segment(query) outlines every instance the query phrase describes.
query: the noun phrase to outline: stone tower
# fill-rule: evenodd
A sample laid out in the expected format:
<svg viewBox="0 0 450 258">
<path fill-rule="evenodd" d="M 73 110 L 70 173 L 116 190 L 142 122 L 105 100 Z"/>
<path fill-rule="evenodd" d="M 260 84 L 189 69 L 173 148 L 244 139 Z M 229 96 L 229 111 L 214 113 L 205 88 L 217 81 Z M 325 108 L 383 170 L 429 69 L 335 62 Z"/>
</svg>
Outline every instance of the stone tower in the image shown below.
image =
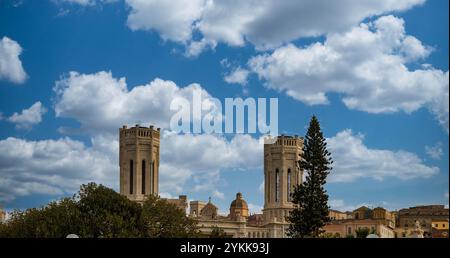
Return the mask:
<svg viewBox="0 0 450 258">
<path fill-rule="evenodd" d="M 287 223 L 285 218 L 294 207 L 290 196 L 293 191 L 295 185 L 301 184 L 302 182 L 303 171 L 299 169 L 298 163 L 303 146 L 303 138 L 282 135 L 282 136 L 277 137 L 275 142 L 271 144 L 264 144 L 264 164 L 265 190 L 263 215 L 265 223 Z"/>
<path fill-rule="evenodd" d="M 120 193 L 133 201 L 142 202 L 146 196 L 153 195 L 158 195 L 159 165 L 160 132 L 159 128 L 155 130 L 153 126 L 147 127 L 142 127 L 138 125 L 128 129 L 126 125 L 119 129 L 120 147 L 119 153 L 120 175 Z"/>
</svg>

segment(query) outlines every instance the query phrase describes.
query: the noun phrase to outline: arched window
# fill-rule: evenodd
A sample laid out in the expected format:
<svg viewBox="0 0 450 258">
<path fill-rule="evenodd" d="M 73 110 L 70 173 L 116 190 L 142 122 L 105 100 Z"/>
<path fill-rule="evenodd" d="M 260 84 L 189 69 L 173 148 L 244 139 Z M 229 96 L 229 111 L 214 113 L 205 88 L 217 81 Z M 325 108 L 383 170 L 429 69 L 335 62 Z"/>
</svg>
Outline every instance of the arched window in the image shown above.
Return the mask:
<svg viewBox="0 0 450 258">
<path fill-rule="evenodd" d="M 154 188 L 153 190 L 154 185 L 153 187 L 154 178 L 153 173 L 154 175 L 154 162 L 153 160 L 150 164 L 150 193 L 153 193 Z"/>
<path fill-rule="evenodd" d="M 280 181 L 279 175 L 279 171 L 280 170 L 276 169 L 275 178 L 275 202 L 278 202 L 279 200 L 279 179 Z"/>
<path fill-rule="evenodd" d="M 143 194 L 147 193 L 145 192 L 146 188 L 145 190 L 146 184 L 146 164 L 145 160 L 142 160 L 142 171 L 141 169 L 142 177 L 141 176 L 142 184 L 142 194 Z"/>
<path fill-rule="evenodd" d="M 291 182 L 291 170 L 289 167 L 287 175 L 287 197 L 288 201 L 291 201 L 291 193 L 292 195 L 291 190 L 292 189 Z"/>
<path fill-rule="evenodd" d="M 130 171 L 129 176 L 130 176 L 129 181 L 130 181 L 129 184 L 130 188 L 128 189 L 130 190 L 130 194 L 133 194 L 133 182 L 134 184 L 133 175 L 134 171 L 133 166 L 134 165 L 133 160 L 130 160 L 130 169 L 129 173 Z"/>
</svg>

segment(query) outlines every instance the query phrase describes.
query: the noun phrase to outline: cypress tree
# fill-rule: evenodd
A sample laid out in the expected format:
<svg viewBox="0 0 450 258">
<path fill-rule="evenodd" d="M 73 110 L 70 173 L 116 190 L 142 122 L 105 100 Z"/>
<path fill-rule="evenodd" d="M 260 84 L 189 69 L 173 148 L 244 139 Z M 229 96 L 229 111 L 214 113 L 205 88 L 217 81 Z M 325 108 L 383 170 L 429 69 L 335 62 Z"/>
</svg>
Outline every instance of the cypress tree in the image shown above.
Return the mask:
<svg viewBox="0 0 450 258">
<path fill-rule="evenodd" d="M 291 223 L 288 231 L 288 235 L 295 238 L 314 237 L 318 237 L 323 231 L 321 230 L 325 224 L 329 221 L 328 212 L 329 214 L 328 200 L 328 196 L 324 187 L 327 176 L 330 172 L 332 162 L 331 155 L 326 149 L 327 144 L 321 131 L 319 121 L 314 115 L 310 122 L 308 130 L 304 140 L 303 152 L 300 156 L 299 163 L 300 168 L 307 174 L 304 183 L 295 187 L 292 195 L 292 199 L 295 206 L 294 210 L 291 212 L 287 219 Z"/>
</svg>

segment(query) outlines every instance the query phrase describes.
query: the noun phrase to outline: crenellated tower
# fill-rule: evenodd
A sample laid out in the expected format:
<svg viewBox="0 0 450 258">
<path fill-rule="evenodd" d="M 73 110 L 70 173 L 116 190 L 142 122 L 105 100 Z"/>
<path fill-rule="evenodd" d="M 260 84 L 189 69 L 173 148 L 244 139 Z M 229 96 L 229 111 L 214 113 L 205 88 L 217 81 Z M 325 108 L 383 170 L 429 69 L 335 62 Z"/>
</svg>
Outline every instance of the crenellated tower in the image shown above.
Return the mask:
<svg viewBox="0 0 450 258">
<path fill-rule="evenodd" d="M 154 129 L 154 126 L 144 127 L 137 125 L 128 129 L 126 125 L 119 129 L 119 135 L 120 148 L 119 152 L 120 172 L 120 193 L 133 201 L 142 202 L 146 196 L 153 195 L 158 195 L 159 166 L 160 144 L 160 128 Z"/>
<path fill-rule="evenodd" d="M 283 135 L 276 138 L 275 143 L 264 144 L 264 171 L 265 185 L 264 208 L 263 212 L 264 220 L 269 223 L 285 223 L 289 213 L 294 207 L 290 198 L 295 186 L 301 184 L 303 173 L 298 164 L 303 147 L 303 138 L 296 136 L 287 136 Z"/>
</svg>

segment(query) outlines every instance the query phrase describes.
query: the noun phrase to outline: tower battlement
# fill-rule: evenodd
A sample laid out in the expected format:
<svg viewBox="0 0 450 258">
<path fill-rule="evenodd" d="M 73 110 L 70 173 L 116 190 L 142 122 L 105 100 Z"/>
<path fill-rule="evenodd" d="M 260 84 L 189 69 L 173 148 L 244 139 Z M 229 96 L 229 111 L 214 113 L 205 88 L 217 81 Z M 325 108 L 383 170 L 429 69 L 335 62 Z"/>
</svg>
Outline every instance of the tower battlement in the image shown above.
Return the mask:
<svg viewBox="0 0 450 258">
<path fill-rule="evenodd" d="M 119 128 L 119 133 L 120 137 L 127 137 L 131 138 L 136 137 L 147 137 L 160 139 L 160 128 L 155 129 L 153 125 L 151 125 L 148 127 L 144 127 L 137 124 L 133 127 L 129 128 L 125 125 L 121 128 Z"/>
<path fill-rule="evenodd" d="M 275 138 L 273 143 L 266 143 L 265 146 L 300 146 L 302 147 L 303 146 L 304 138 L 296 135 L 294 136 L 281 135 L 281 136 L 276 137 L 276 141 Z"/>
</svg>

